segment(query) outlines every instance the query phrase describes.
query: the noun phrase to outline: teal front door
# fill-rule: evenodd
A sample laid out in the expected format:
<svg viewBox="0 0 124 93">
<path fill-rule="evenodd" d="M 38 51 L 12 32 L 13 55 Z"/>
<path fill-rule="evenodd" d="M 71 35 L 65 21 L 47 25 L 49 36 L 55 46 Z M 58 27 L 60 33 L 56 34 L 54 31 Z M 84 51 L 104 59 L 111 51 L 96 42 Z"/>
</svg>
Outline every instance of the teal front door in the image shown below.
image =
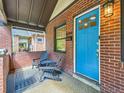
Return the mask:
<svg viewBox="0 0 124 93">
<path fill-rule="evenodd" d="M 75 18 L 75 30 L 76 28 L 75 35 L 76 38 L 75 39 L 76 44 L 75 42 L 75 69 L 76 73 L 80 74 L 93 80 L 98 81 L 99 81 L 99 8 L 97 8 L 95 9 L 90 11 L 82 15 Z"/>
</svg>

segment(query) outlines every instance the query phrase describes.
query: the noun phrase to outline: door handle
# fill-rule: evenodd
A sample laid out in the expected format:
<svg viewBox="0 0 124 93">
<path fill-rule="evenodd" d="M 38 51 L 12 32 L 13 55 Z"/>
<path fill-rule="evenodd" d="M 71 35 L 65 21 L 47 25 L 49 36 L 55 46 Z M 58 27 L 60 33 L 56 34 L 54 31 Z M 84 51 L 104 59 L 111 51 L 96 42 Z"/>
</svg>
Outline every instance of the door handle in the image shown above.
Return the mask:
<svg viewBox="0 0 124 93">
<path fill-rule="evenodd" d="M 99 49 L 97 49 L 96 54 L 98 57 L 99 55 Z"/>
</svg>

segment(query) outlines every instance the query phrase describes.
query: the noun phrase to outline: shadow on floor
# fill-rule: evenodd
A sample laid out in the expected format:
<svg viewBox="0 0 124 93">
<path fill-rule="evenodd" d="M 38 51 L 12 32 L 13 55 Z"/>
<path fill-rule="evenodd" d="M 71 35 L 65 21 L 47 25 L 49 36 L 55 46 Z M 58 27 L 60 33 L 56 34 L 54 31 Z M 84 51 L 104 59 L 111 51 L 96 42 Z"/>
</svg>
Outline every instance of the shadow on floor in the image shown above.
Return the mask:
<svg viewBox="0 0 124 93">
<path fill-rule="evenodd" d="M 62 79 L 62 81 L 56 81 L 47 79 L 42 82 L 39 82 L 40 76 L 42 72 L 40 72 L 36 69 L 28 69 L 30 70 L 22 71 L 18 71 L 14 74 L 13 75 L 11 74 L 8 79 L 8 85 L 11 86 L 11 88 L 7 88 L 9 89 L 7 93 L 42 93 L 40 92 L 45 93 L 100 93 L 100 92 L 89 86 L 72 77 L 71 76 L 64 73 L 60 76 Z M 12 88 L 11 83 L 10 80 L 14 81 L 13 87 Z M 11 89 L 14 88 L 14 90 Z"/>
</svg>

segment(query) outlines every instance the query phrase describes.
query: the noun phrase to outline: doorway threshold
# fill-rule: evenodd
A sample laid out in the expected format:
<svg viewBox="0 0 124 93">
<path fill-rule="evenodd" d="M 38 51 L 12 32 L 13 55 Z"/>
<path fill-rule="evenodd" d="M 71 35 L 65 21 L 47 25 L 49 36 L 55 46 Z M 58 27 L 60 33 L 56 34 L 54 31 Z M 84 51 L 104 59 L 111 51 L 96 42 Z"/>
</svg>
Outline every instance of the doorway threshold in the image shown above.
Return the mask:
<svg viewBox="0 0 124 93">
<path fill-rule="evenodd" d="M 74 75 L 73 73 L 73 77 L 88 85 L 99 91 L 100 91 L 100 84 L 97 82 L 89 79 L 79 74 L 75 73 Z"/>
</svg>

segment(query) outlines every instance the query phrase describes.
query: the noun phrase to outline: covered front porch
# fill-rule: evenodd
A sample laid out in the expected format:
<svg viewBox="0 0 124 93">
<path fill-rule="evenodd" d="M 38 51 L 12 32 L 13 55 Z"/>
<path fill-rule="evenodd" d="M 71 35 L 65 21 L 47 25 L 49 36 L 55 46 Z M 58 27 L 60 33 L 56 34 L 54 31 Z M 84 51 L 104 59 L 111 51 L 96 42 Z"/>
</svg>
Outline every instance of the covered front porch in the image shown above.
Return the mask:
<svg viewBox="0 0 124 93">
<path fill-rule="evenodd" d="M 124 7 L 123 8 L 124 0 L 0 0 L 0 93 L 124 93 L 124 36 L 124 28 L 123 22 L 124 11 L 123 13 Z M 41 67 L 41 61 L 47 61 L 41 59 L 41 55 L 44 51 L 48 53 L 48 59 L 53 61 L 57 63 L 61 62 L 61 69 L 57 70 L 61 72 L 60 76 L 61 80 L 54 79 L 51 73 L 46 74 L 49 76 L 42 81 L 40 77 L 43 75 L 43 71 Z M 33 68 L 33 63 L 36 59 L 37 66 Z M 59 57 L 62 60 L 58 60 Z"/>
</svg>

